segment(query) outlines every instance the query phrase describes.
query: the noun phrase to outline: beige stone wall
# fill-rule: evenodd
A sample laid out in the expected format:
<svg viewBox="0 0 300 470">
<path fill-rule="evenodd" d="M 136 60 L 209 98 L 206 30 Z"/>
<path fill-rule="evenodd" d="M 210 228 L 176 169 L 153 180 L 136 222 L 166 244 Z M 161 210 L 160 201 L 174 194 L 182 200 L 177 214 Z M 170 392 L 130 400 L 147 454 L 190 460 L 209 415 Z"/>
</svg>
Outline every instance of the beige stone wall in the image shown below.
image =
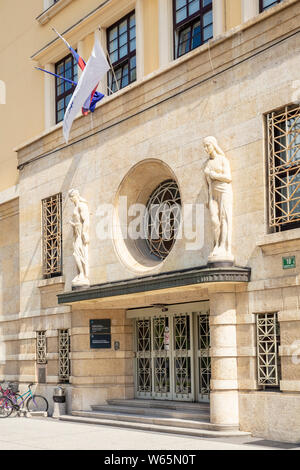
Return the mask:
<svg viewBox="0 0 300 470">
<path fill-rule="evenodd" d="M 0 205 L 0 376 L 6 375 L 13 376 L 19 373 L 19 369 L 20 365 L 17 361 L 18 355 L 27 354 L 31 352 L 29 343 L 25 338 L 19 342 L 17 341 L 19 336 L 20 329 L 18 321 L 19 303 L 20 296 L 19 291 L 19 208 L 18 199 Z"/>
<path fill-rule="evenodd" d="M 107 399 L 118 398 L 133 398 L 134 394 L 133 387 L 133 337 L 132 320 L 126 319 L 125 310 L 104 310 L 94 309 L 82 310 L 75 306 L 72 313 L 72 393 L 72 409 L 89 409 L 90 405 L 105 404 Z M 89 321 L 92 319 L 102 319 L 100 318 L 111 319 L 111 349 L 90 349 L 90 340 Z M 120 347 L 119 351 L 114 349 L 115 341 L 119 342 Z"/>
</svg>

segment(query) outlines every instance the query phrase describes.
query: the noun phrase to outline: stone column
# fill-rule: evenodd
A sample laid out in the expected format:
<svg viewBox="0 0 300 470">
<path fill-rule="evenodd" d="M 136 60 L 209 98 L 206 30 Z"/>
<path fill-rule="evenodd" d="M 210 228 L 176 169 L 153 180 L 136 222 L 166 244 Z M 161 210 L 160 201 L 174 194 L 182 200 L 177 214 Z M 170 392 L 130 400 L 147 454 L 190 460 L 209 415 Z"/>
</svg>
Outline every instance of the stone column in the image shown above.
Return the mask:
<svg viewBox="0 0 300 470">
<path fill-rule="evenodd" d="M 55 125 L 56 120 L 55 111 L 55 82 L 52 76 L 45 73 L 44 76 L 45 110 L 44 120 L 45 130 L 47 130 Z M 51 72 L 55 72 L 55 68 L 54 64 L 46 64 L 43 68 Z"/>
<path fill-rule="evenodd" d="M 242 21 L 245 22 L 251 19 L 257 15 L 259 14 L 259 0 L 242 0 Z"/>
<path fill-rule="evenodd" d="M 218 286 L 209 288 L 210 300 L 210 319 L 211 341 L 211 361 L 212 373 L 211 380 L 210 413 L 211 423 L 219 425 L 232 425 L 239 426 L 239 407 L 237 365 L 237 342 L 236 319 L 236 296 L 232 287 L 227 289 L 221 286 Z"/>
<path fill-rule="evenodd" d="M 159 66 L 161 67 L 166 65 L 172 61 L 173 55 L 173 4 L 172 0 L 159 0 Z"/>
<path fill-rule="evenodd" d="M 224 4 L 225 0 L 213 0 L 213 37 L 215 38 L 225 32 L 225 6 Z"/>
</svg>

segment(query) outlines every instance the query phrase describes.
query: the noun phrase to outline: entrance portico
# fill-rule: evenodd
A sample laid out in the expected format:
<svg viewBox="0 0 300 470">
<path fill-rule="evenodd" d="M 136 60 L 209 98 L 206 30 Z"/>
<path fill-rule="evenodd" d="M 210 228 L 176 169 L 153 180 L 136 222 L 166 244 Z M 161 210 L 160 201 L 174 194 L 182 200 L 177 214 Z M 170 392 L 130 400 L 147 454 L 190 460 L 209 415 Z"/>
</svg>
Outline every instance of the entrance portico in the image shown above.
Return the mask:
<svg viewBox="0 0 300 470">
<path fill-rule="evenodd" d="M 250 277 L 250 268 L 228 267 L 213 268 L 201 267 L 182 271 L 177 271 L 93 286 L 86 289 L 75 290 L 58 295 L 59 304 L 70 304 L 72 308 L 72 318 L 76 318 L 74 334 L 81 329 L 88 335 L 88 323 L 91 318 L 112 318 L 122 318 L 122 330 L 124 334 L 116 336 L 120 345 L 120 349 L 115 350 L 113 338 L 111 350 L 87 351 L 88 337 L 82 344 L 84 358 L 94 358 L 90 363 L 95 377 L 85 371 L 87 361 L 81 360 L 80 350 L 73 354 L 71 367 L 73 371 L 71 380 L 74 396 L 79 397 L 83 387 L 85 397 L 94 397 L 94 404 L 104 404 L 111 399 L 146 399 L 167 401 L 193 402 L 210 401 L 210 421 L 216 425 L 239 426 L 236 333 L 236 286 L 246 284 Z M 118 370 L 109 367 L 107 359 L 120 358 L 117 362 Z M 104 375 L 106 380 L 111 377 L 109 386 L 104 384 Z M 86 392 L 88 387 L 92 387 L 90 395 Z M 73 410 L 78 409 L 75 398 Z M 102 390 L 96 400 L 98 388 Z"/>
</svg>

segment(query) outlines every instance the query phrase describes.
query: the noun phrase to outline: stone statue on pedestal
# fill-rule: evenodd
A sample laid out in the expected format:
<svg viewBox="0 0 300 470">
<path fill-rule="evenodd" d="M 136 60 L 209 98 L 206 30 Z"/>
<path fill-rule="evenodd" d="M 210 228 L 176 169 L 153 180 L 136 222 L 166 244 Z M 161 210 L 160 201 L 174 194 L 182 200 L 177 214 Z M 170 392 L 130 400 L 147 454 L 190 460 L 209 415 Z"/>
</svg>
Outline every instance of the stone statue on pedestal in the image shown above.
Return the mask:
<svg viewBox="0 0 300 470">
<path fill-rule="evenodd" d="M 76 277 L 72 281 L 72 287 L 88 287 L 90 284 L 88 277 L 89 266 L 88 259 L 89 231 L 89 213 L 87 201 L 81 197 L 78 190 L 71 189 L 69 192 L 69 197 L 74 204 L 74 210 L 72 218 L 70 222 L 73 228 L 73 255 L 75 259 L 78 273 Z"/>
<path fill-rule="evenodd" d="M 234 258 L 231 251 L 232 237 L 232 207 L 233 203 L 232 184 L 230 165 L 223 151 L 219 146 L 215 137 L 210 136 L 204 139 L 204 148 L 209 156 L 209 160 L 205 169 L 205 174 L 208 186 L 208 205 L 210 212 L 214 238 L 214 248 L 208 259 L 208 263 L 219 263 L 221 262 L 234 263 Z"/>
</svg>

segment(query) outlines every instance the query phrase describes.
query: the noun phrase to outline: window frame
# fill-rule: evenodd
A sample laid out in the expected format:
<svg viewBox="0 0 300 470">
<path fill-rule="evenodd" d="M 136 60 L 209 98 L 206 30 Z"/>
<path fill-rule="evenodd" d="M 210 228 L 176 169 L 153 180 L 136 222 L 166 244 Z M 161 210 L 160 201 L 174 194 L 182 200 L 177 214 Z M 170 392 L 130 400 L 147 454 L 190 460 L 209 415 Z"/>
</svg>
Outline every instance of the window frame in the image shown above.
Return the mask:
<svg viewBox="0 0 300 470">
<path fill-rule="evenodd" d="M 40 331 L 36 331 L 36 363 L 44 365 L 47 364 L 47 340 L 46 331 L 44 330 L 38 330 Z"/>
<path fill-rule="evenodd" d="M 73 94 L 76 87 L 75 85 L 71 85 L 67 92 L 65 89 L 67 82 L 64 82 L 64 92 L 60 95 L 57 94 L 58 86 L 58 82 L 59 78 L 55 76 L 55 123 L 57 124 L 63 121 L 64 119 L 58 120 L 58 114 L 61 110 L 58 111 L 58 102 L 64 98 L 64 108 L 62 108 L 64 111 L 64 115 L 67 108 L 65 105 L 65 101 L 68 96 Z M 78 66 L 74 58 L 71 53 L 66 56 L 54 64 L 55 73 L 58 74 L 58 69 L 59 65 L 64 64 L 64 73 L 59 75 L 65 76 L 65 64 L 68 59 L 72 58 L 72 66 L 71 68 L 72 72 L 72 76 L 69 80 L 76 81 L 78 77 Z M 74 71 L 76 69 L 77 73 L 75 75 Z"/>
<path fill-rule="evenodd" d="M 265 313 L 259 313 L 255 314 L 256 340 L 257 364 L 257 384 L 260 389 L 265 390 L 280 390 L 280 383 L 282 376 L 281 358 L 279 352 L 279 348 L 281 343 L 281 339 L 280 324 L 278 318 L 278 312 L 267 312 Z M 275 329 L 274 333 L 265 333 L 265 335 L 270 337 L 272 336 L 274 337 L 275 353 L 270 352 L 270 346 L 266 347 L 265 356 L 275 354 L 275 365 L 273 366 L 268 363 L 262 359 L 261 361 L 261 356 L 263 355 L 260 351 L 261 346 L 263 349 L 263 341 L 259 342 L 259 325 L 258 321 L 262 320 L 266 321 L 268 319 L 274 321 L 275 325 L 273 328 Z M 269 368 L 275 367 L 275 377 L 271 379 L 274 380 L 274 383 L 266 383 L 266 376 L 268 372 L 260 375 L 260 369 L 263 367 L 267 368 L 269 365 Z"/>
<path fill-rule="evenodd" d="M 268 7 L 264 7 L 263 2 L 265 1 L 263 0 L 259 0 L 259 13 L 262 13 L 266 11 L 272 7 L 280 3 L 282 3 L 283 0 L 274 0 L 274 4 L 269 5 Z"/>
<path fill-rule="evenodd" d="M 71 339 L 70 332 L 68 328 L 64 329 L 59 329 L 58 332 L 58 375 L 59 383 L 69 383 L 71 374 L 71 361 L 70 357 L 71 349 Z"/>
<path fill-rule="evenodd" d="M 42 266 L 43 278 L 46 279 L 61 276 L 63 271 L 62 260 L 62 193 L 58 193 L 42 200 L 42 245 L 43 261 Z M 48 244 L 47 223 L 48 223 L 46 210 L 47 210 L 46 204 L 51 202 L 55 199 L 54 203 L 56 204 L 57 210 L 57 232 L 56 237 L 57 243 L 57 247 L 56 249 L 53 244 L 49 247 Z M 48 258 L 48 254 L 50 251 L 50 261 L 52 254 L 52 250 L 54 251 L 57 250 L 57 262 L 54 263 L 57 267 L 57 269 L 53 269 L 53 263 L 49 264 Z M 50 217 L 55 217 L 52 213 Z"/>
<path fill-rule="evenodd" d="M 300 106 L 295 104 L 285 106 L 270 112 L 265 115 L 266 155 L 268 197 L 267 201 L 268 205 L 268 230 L 284 231 L 300 227 L 300 196 L 292 199 L 293 195 L 297 193 L 300 188 L 300 182 L 295 182 L 297 176 L 300 176 L 300 158 L 294 160 L 288 158 L 287 152 L 291 152 L 294 157 L 300 150 L 300 145 L 296 142 L 291 146 L 288 145 L 288 137 L 293 135 L 293 126 L 288 128 L 288 122 L 293 119 L 300 124 Z M 285 138 L 285 145 L 278 141 Z M 289 177 L 291 179 L 284 184 L 283 181 Z M 284 196 L 284 191 L 288 192 L 285 200 Z M 279 126 L 283 124 L 284 130 Z M 294 184 L 297 189 L 292 189 Z M 299 146 L 299 150 L 294 150 Z M 284 157 L 281 156 L 284 151 Z M 298 207 L 297 211 L 293 210 Z"/>
<path fill-rule="evenodd" d="M 135 35 L 135 49 L 131 51 L 130 44 L 131 41 L 130 36 L 130 19 L 134 14 L 135 20 L 135 29 L 136 27 L 136 10 L 134 9 L 107 28 L 106 33 L 107 51 L 113 70 L 109 71 L 107 75 L 107 82 L 108 96 L 114 93 L 119 90 L 117 88 L 114 92 L 112 86 L 116 81 L 115 77 L 116 75 L 116 69 L 123 68 L 127 63 L 128 67 L 128 84 L 122 87 L 123 71 L 120 80 L 120 85 L 119 89 L 124 88 L 137 80 L 137 63 L 135 66 L 136 72 L 134 80 L 131 80 L 131 72 L 130 65 L 131 59 L 136 58 L 137 54 L 136 39 L 136 32 Z M 121 23 L 125 21 L 126 19 L 127 25 L 127 43 L 128 49 L 127 53 L 124 57 L 120 58 L 120 41 L 119 27 Z M 110 32 L 117 27 L 118 31 L 117 37 L 118 45 L 116 51 L 118 51 L 118 60 L 114 62 L 111 59 L 110 42 Z M 110 75 L 112 78 L 110 81 Z"/>
<path fill-rule="evenodd" d="M 200 47 L 211 39 L 213 38 L 213 36 L 209 39 L 207 41 L 203 41 L 203 16 L 211 10 L 213 16 L 213 0 L 211 2 L 211 4 L 206 6 L 207 7 L 202 7 L 202 0 L 200 0 L 200 9 L 180 22 L 178 24 L 176 21 L 176 12 L 177 14 L 176 5 L 176 0 L 172 0 L 173 18 L 173 56 L 174 60 L 175 60 L 194 50 L 198 47 Z M 186 27 L 190 26 L 192 29 L 197 21 L 201 20 L 200 21 L 201 44 L 193 49 L 190 48 L 189 51 L 185 52 L 184 54 L 178 55 L 180 42 L 179 43 L 179 36 L 181 31 Z M 190 43 L 192 39 L 192 33 L 190 37 Z M 176 35 L 178 38 L 177 45 L 176 42 Z M 187 8 L 189 8 L 189 3 L 187 3 Z"/>
</svg>

